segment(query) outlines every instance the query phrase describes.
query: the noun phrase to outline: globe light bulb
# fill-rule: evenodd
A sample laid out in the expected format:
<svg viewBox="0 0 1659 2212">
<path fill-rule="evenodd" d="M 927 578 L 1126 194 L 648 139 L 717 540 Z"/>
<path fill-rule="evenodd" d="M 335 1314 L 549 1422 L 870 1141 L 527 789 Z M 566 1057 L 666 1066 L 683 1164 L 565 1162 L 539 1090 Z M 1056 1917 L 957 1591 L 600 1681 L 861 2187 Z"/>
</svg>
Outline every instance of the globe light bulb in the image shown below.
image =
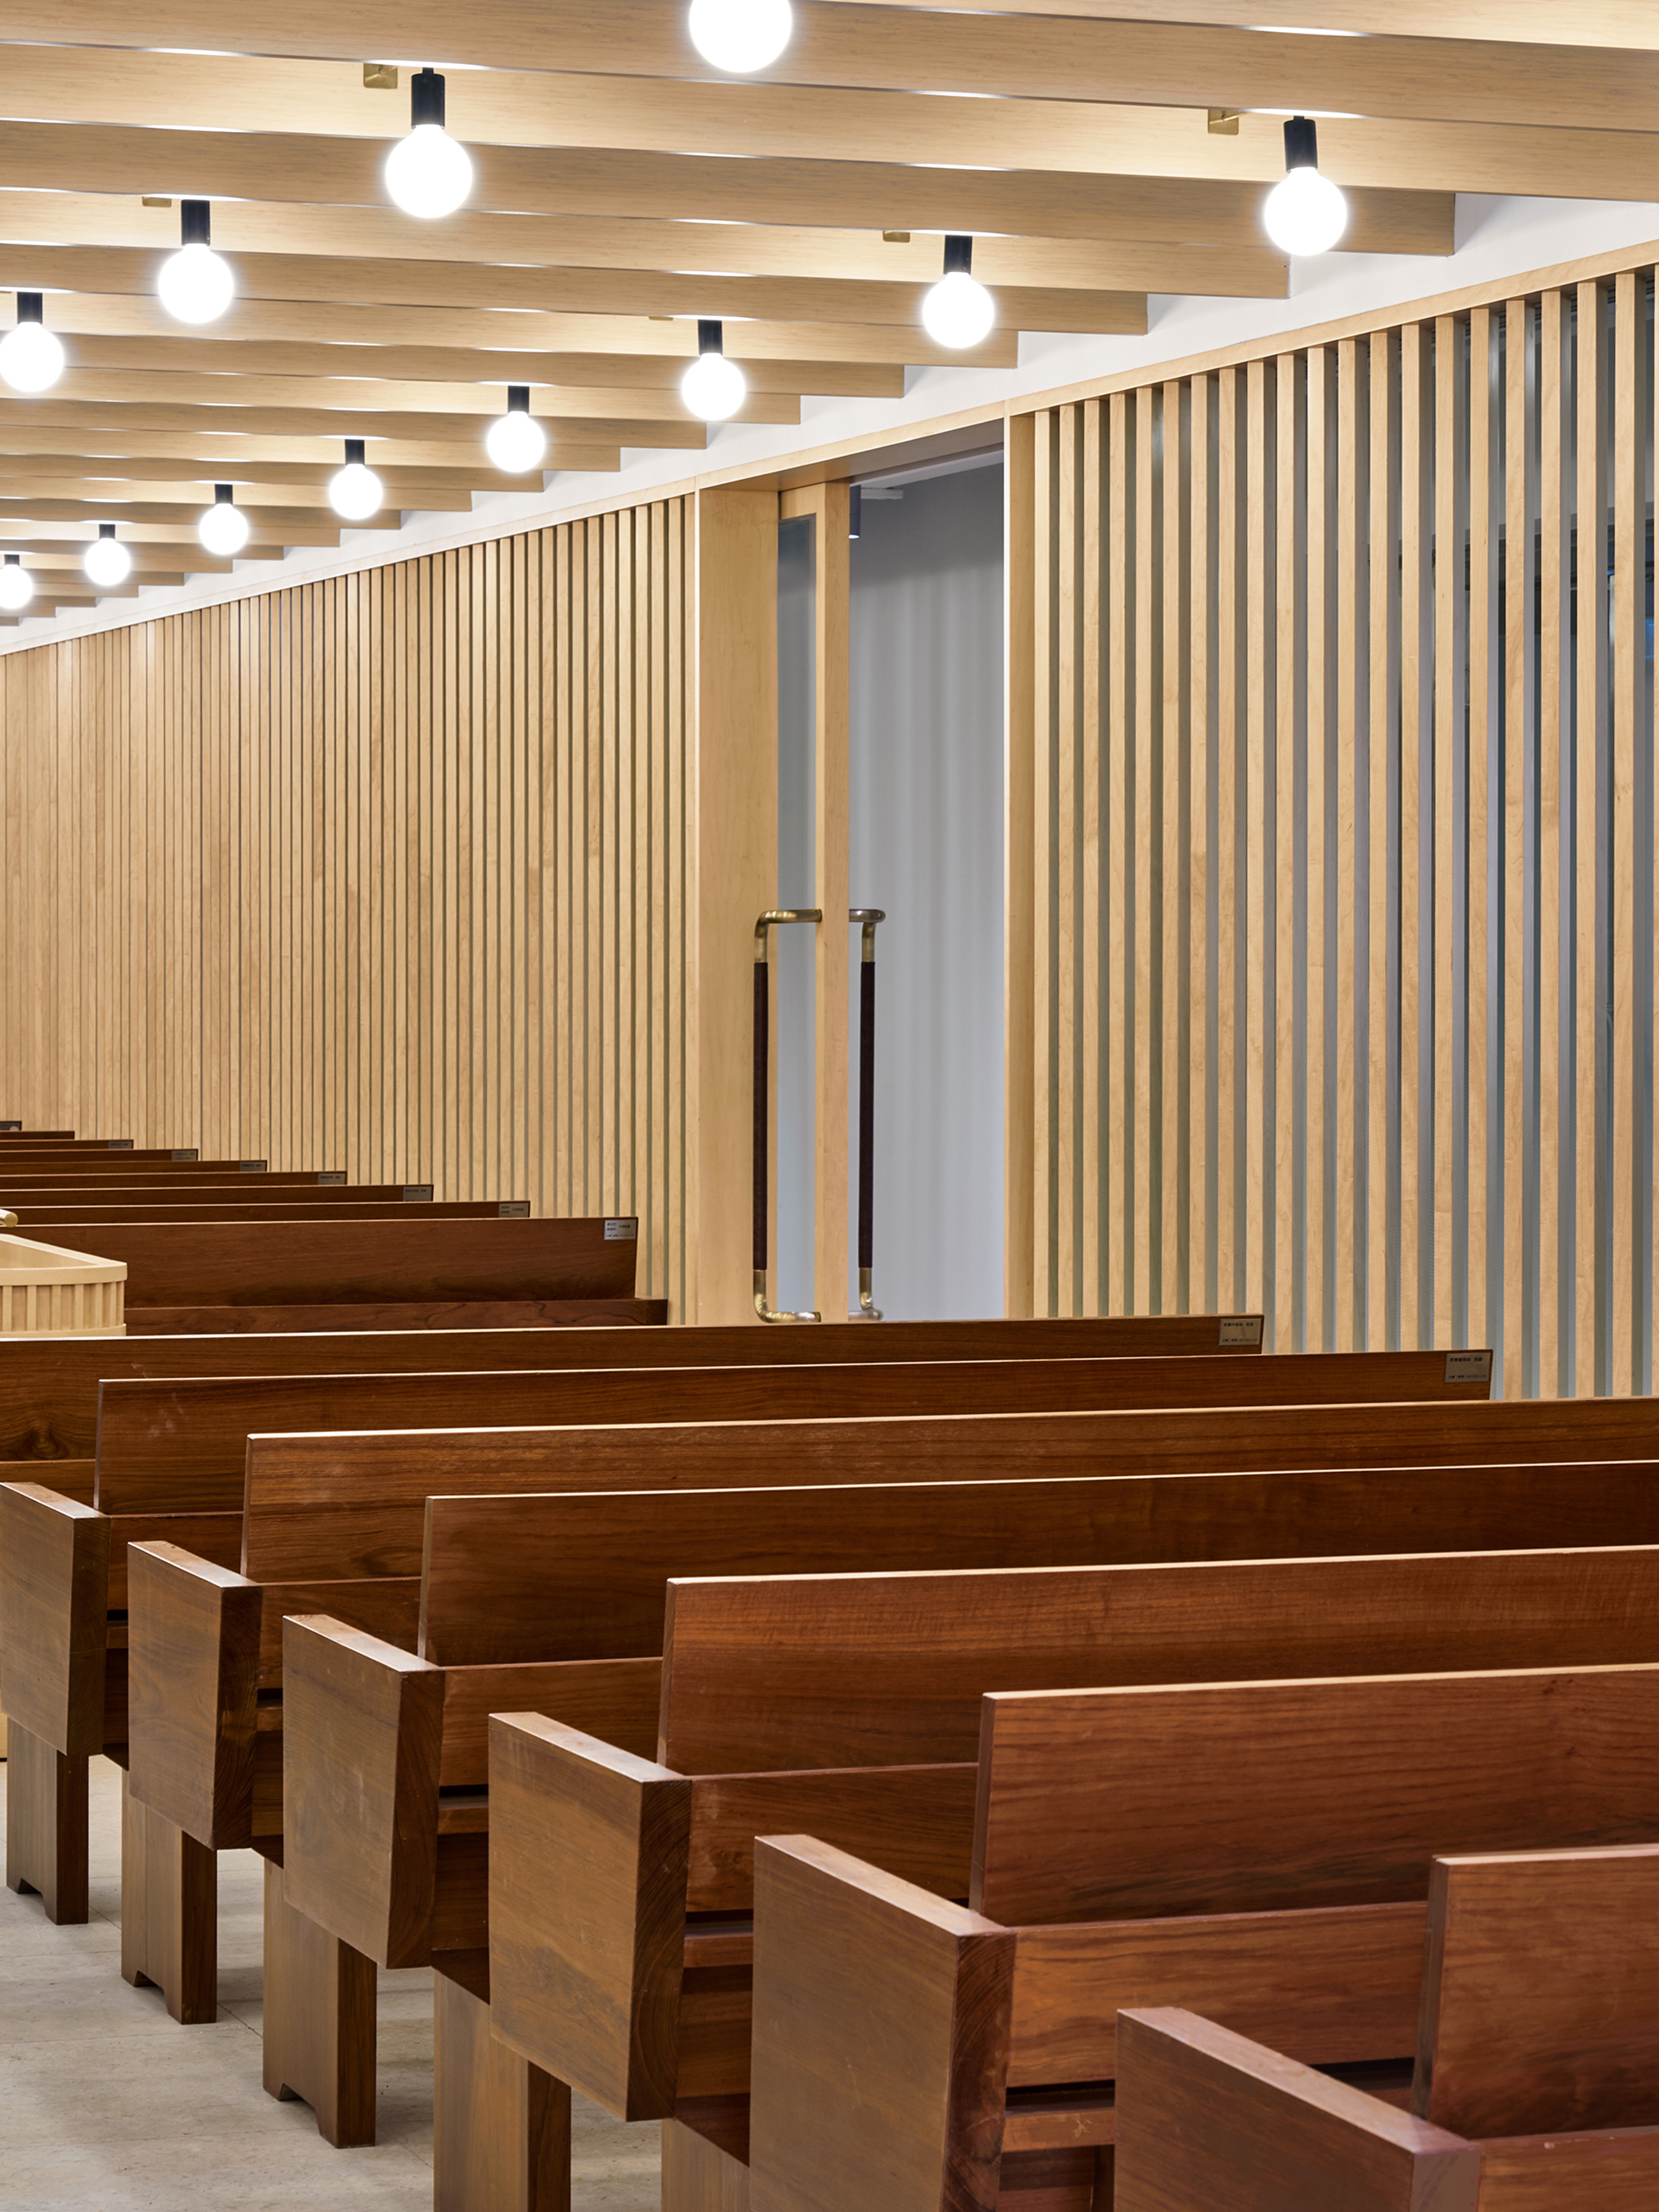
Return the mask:
<svg viewBox="0 0 1659 2212">
<path fill-rule="evenodd" d="M 379 513 L 383 499 L 383 486 L 380 477 L 364 464 L 362 440 L 347 440 L 345 465 L 329 480 L 328 495 L 335 512 L 347 521 L 363 521 Z"/>
<path fill-rule="evenodd" d="M 230 266 L 210 248 L 210 203 L 201 200 L 185 200 L 180 203 L 181 247 L 161 266 L 157 286 L 163 306 L 177 320 L 198 326 L 215 320 L 225 313 L 235 295 L 235 279 Z"/>
<path fill-rule="evenodd" d="M 100 526 L 100 535 L 88 549 L 83 559 L 84 572 L 94 584 L 104 588 L 112 588 L 125 580 L 131 569 L 131 557 L 127 549 L 112 536 L 113 526 Z"/>
<path fill-rule="evenodd" d="M 12 390 L 29 395 L 44 392 L 57 384 L 65 364 L 64 350 L 58 337 L 45 327 L 42 319 L 42 295 L 21 292 L 18 295 L 18 321 L 0 343 L 0 376 Z"/>
<path fill-rule="evenodd" d="M 705 60 L 728 74 L 747 75 L 764 68 L 777 58 L 789 43 L 793 32 L 793 13 L 789 0 L 692 0 L 688 25 L 692 42 Z"/>
<path fill-rule="evenodd" d="M 246 516 L 234 505 L 231 486 L 216 486 L 216 502 L 204 511 L 198 520 L 198 537 L 204 549 L 218 557 L 229 558 L 240 552 L 248 541 L 251 528 Z"/>
<path fill-rule="evenodd" d="M 927 334 L 939 346 L 963 350 L 978 344 L 989 332 L 996 322 L 996 307 L 992 294 L 966 270 L 957 269 L 945 275 L 924 296 L 921 315 Z"/>
<path fill-rule="evenodd" d="M 472 190 L 474 173 L 471 155 L 445 131 L 445 79 L 428 68 L 410 78 L 411 130 L 390 154 L 385 167 L 386 185 L 393 202 L 407 214 L 426 221 L 453 214 Z"/>
<path fill-rule="evenodd" d="M 740 368 L 723 356 L 723 323 L 717 319 L 699 319 L 698 326 L 700 355 L 684 374 L 680 387 L 682 399 L 691 415 L 706 422 L 729 419 L 742 405 L 746 395 L 746 380 Z"/>
<path fill-rule="evenodd" d="M 0 566 L 0 609 L 9 612 L 17 612 L 30 604 L 35 592 L 32 576 L 21 567 L 19 556 L 12 555 L 7 556 L 3 566 Z"/>
<path fill-rule="evenodd" d="M 508 410 L 492 422 L 485 436 L 486 450 L 494 466 L 505 474 L 521 474 L 538 467 L 545 454 L 548 441 L 544 428 L 528 411 L 528 386 L 509 386 Z"/>
<path fill-rule="evenodd" d="M 1297 117 L 1287 120 L 1285 126 L 1286 176 L 1267 195 L 1263 209 L 1263 222 L 1270 240 L 1281 252 L 1291 256 L 1313 256 L 1330 251 L 1343 236 L 1348 220 L 1347 203 L 1340 188 L 1318 171 L 1316 125 L 1309 118 Z"/>
</svg>

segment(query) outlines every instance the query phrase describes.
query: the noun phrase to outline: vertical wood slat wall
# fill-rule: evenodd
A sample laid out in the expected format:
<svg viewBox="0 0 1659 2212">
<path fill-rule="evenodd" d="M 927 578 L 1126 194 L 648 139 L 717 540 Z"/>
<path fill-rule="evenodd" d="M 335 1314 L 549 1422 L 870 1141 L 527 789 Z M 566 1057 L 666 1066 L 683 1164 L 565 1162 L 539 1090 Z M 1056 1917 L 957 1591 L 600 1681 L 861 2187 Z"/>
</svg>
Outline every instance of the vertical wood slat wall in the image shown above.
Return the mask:
<svg viewBox="0 0 1659 2212">
<path fill-rule="evenodd" d="M 1656 409 L 1651 268 L 1571 285 L 1038 410 L 1010 427 L 1011 592 L 1010 1047 L 1008 1310 L 1042 1312 L 1262 1308 L 1276 1349 L 1493 1343 L 1507 1395 L 1650 1390 L 1658 1326 L 1652 1196 L 1659 1146 L 1652 1095 L 1656 981 L 1652 529 Z M 1027 1028 L 1034 1045 L 1029 1088 L 1015 1047 Z"/>
<path fill-rule="evenodd" d="M 689 714 L 693 665 L 689 501 L 676 498 L 0 658 L 0 769 L 5 943 L 0 966 L 0 1097 L 9 1117 L 289 1166 L 343 1168 L 354 1181 L 432 1181 L 439 1197 L 527 1196 L 538 1213 L 638 1212 L 641 1293 L 684 1300 Z"/>
</svg>

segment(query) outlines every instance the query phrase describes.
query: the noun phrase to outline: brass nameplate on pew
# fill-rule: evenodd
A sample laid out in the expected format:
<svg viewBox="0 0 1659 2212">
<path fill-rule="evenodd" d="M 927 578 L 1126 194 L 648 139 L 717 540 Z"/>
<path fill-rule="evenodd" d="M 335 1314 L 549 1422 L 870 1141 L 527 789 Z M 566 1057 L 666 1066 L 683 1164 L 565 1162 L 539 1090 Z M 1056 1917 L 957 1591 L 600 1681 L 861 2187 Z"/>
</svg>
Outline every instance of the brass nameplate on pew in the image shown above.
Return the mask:
<svg viewBox="0 0 1659 2212">
<path fill-rule="evenodd" d="M 21 1121 L 0 1121 L 0 1133 L 21 1133 L 22 1128 Z"/>
<path fill-rule="evenodd" d="M 319 1186 L 343 1186 L 346 1182 L 346 1176 L 343 1170 L 321 1171 L 318 1174 L 317 1182 Z"/>
<path fill-rule="evenodd" d="M 245 1174 L 264 1172 L 268 1171 L 268 1163 L 265 1159 L 239 1160 L 239 1171 Z"/>
<path fill-rule="evenodd" d="M 606 1218 L 604 1233 L 605 1241 L 637 1241 L 638 1217 Z"/>
<path fill-rule="evenodd" d="M 409 1203 L 422 1202 L 430 1202 L 434 1196 L 434 1186 L 429 1183 L 421 1184 L 410 1184 L 404 1186 L 402 1191 L 403 1200 Z"/>
<path fill-rule="evenodd" d="M 1262 1340 L 1263 1318 L 1260 1316 L 1225 1316 L 1220 1319 L 1218 1343 L 1222 1346 L 1259 1346 Z"/>
<path fill-rule="evenodd" d="M 1446 1357 L 1445 1380 L 1448 1383 L 1458 1382 L 1490 1383 L 1492 1377 L 1492 1352 L 1489 1349 L 1448 1352 Z"/>
<path fill-rule="evenodd" d="M 194 1162 L 199 1160 L 199 1151 L 196 1148 L 172 1148 L 170 1154 L 171 1159 L 175 1162 Z"/>
<path fill-rule="evenodd" d="M 528 1200 L 509 1200 L 499 1201 L 497 1210 L 498 1218 L 529 1218 L 530 1206 Z"/>
<path fill-rule="evenodd" d="M 107 1140 L 107 1149 L 134 1149 L 134 1140 L 130 1137 L 124 1139 L 114 1139 Z"/>
</svg>

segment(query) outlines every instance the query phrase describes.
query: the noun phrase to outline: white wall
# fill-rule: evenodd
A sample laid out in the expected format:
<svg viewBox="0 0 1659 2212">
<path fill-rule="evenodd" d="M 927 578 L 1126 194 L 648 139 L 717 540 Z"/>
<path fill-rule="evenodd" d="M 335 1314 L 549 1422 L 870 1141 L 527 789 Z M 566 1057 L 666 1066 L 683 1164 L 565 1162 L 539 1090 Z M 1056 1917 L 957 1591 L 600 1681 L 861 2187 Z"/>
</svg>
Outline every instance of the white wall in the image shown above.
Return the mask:
<svg viewBox="0 0 1659 2212">
<path fill-rule="evenodd" d="M 878 934 L 874 1273 L 877 1304 L 891 1318 L 980 1316 L 1002 1312 L 1003 594 L 1002 469 L 995 465 L 904 483 L 900 500 L 865 499 L 862 536 L 851 548 L 850 904 L 885 909 Z M 793 1308 L 811 1304 L 811 955 L 809 931 L 783 931 L 774 974 L 774 1021 L 779 1033 L 777 1299 Z M 780 901 L 805 901 L 812 878 L 811 554 L 810 526 L 793 524 L 780 532 Z M 858 939 L 850 930 L 853 1065 L 848 1111 L 856 1160 Z M 857 1307 L 855 1182 L 849 1210 L 848 1311 Z"/>
</svg>

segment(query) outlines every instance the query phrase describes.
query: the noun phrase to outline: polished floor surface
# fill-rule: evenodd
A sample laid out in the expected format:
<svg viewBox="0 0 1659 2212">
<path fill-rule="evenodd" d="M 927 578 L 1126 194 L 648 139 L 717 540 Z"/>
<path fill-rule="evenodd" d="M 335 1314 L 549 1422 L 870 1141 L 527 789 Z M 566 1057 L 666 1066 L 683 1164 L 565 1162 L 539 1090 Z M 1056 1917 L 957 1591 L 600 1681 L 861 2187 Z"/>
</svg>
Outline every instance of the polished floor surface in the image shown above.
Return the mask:
<svg viewBox="0 0 1659 2212">
<path fill-rule="evenodd" d="M 220 1856 L 219 2015 L 215 2025 L 182 2028 L 169 2020 L 157 1990 L 131 1988 L 119 1978 L 119 1770 L 100 1759 L 92 1763 L 91 1920 L 85 1927 L 52 1928 L 36 1898 L 0 1887 L 0 2198 L 6 2212 L 182 2212 L 197 2206 L 256 2212 L 329 2204 L 362 2212 L 429 2212 L 432 2202 L 432 2029 L 429 1971 L 382 1974 L 379 1999 L 378 2142 L 373 2148 L 336 2152 L 319 2140 L 308 2107 L 266 2097 L 261 2084 L 261 1862 L 250 1852 Z M 572 2212 L 654 2212 L 659 2201 L 659 2127 L 623 2125 L 577 2099 Z"/>
</svg>

